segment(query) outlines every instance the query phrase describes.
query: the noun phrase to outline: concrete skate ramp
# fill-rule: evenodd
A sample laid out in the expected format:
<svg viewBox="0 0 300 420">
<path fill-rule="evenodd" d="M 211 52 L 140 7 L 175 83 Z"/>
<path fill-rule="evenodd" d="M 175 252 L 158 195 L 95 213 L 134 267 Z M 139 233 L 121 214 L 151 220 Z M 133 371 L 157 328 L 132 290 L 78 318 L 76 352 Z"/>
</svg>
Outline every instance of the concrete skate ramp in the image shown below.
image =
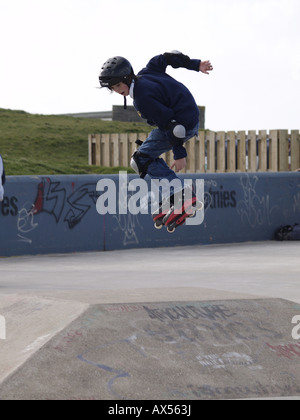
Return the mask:
<svg viewBox="0 0 300 420">
<path fill-rule="evenodd" d="M 0 384 L 0 399 L 107 399 L 162 400 L 225 399 L 264 398 L 300 395 L 300 341 L 292 338 L 292 319 L 299 309 L 299 304 L 281 299 L 241 299 L 189 302 L 94 304 L 90 306 L 66 327 L 54 336 Z"/>
<path fill-rule="evenodd" d="M 67 326 L 90 306 L 84 303 L 32 296 L 12 294 L 6 295 L 1 293 L 0 298 L 0 313 L 5 315 L 5 326 L 7 331 L 5 339 L 0 341 L 0 382 L 25 363 L 32 355 L 48 341 Z"/>
</svg>

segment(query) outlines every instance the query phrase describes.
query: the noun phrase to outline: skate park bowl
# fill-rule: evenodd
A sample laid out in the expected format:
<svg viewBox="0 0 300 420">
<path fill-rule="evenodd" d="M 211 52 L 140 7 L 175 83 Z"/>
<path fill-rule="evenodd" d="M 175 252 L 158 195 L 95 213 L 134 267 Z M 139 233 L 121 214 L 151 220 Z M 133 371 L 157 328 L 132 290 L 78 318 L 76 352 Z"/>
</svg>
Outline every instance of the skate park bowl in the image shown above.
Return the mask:
<svg viewBox="0 0 300 420">
<path fill-rule="evenodd" d="M 6 246 L 1 245 L 0 274 L 0 400 L 120 400 L 132 405 L 132 400 L 178 401 L 260 399 L 300 399 L 300 286 L 299 241 L 278 242 L 273 240 L 274 230 L 280 225 L 291 224 L 299 220 L 299 174 L 253 176 L 242 174 L 227 177 L 210 176 L 204 180 L 206 201 L 204 220 L 200 225 L 181 227 L 173 234 L 155 230 L 148 214 L 132 216 L 129 222 L 125 216 L 99 215 L 94 208 L 98 199 L 90 177 L 76 180 L 52 178 L 26 177 L 27 185 L 22 187 L 15 177 L 8 181 L 0 225 L 7 238 Z"/>
<path fill-rule="evenodd" d="M 299 247 L 295 242 L 286 243 L 268 241 L 252 243 L 128 250 L 2 258 L 0 269 L 1 280 L 0 311 L 6 322 L 6 337 L 0 340 L 0 400 L 121 400 L 129 403 L 133 400 L 158 400 L 170 401 L 277 398 L 300 399 L 300 323 L 295 316 L 300 316 Z"/>
</svg>

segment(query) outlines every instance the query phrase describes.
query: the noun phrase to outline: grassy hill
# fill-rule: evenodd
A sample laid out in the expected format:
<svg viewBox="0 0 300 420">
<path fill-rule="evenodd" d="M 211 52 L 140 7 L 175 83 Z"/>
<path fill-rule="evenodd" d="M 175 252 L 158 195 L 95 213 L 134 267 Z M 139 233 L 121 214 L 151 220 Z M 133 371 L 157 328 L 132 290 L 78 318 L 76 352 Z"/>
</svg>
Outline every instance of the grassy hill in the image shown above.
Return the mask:
<svg viewBox="0 0 300 420">
<path fill-rule="evenodd" d="M 110 173 L 117 173 L 121 169 L 125 169 L 129 171 L 128 168 L 108 168 L 92 166 L 88 166 L 88 134 L 95 133 L 149 132 L 149 126 L 142 123 L 128 123 L 120 122 L 52 115 L 42 115 L 30 114 L 23 111 L 0 109 L 0 153 L 4 159 L 6 175 L 36 175 Z"/>
</svg>

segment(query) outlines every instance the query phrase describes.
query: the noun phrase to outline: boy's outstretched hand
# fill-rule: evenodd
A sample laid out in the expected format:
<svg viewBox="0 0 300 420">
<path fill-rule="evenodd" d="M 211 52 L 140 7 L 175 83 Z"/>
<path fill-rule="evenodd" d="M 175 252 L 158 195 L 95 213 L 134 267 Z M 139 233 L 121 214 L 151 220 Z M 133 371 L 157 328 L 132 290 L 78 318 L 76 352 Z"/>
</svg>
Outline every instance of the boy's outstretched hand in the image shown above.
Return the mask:
<svg viewBox="0 0 300 420">
<path fill-rule="evenodd" d="M 208 74 L 210 73 L 208 72 L 213 70 L 213 66 L 211 65 L 210 61 L 201 61 L 200 63 L 199 70 L 203 73 Z"/>
</svg>

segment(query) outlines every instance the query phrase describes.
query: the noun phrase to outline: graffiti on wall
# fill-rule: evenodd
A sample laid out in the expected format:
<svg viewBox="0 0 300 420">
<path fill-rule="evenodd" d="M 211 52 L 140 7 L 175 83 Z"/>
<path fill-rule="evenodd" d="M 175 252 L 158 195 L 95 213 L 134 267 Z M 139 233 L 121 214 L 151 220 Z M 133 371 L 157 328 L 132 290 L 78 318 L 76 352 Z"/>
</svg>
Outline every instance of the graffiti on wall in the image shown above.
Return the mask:
<svg viewBox="0 0 300 420">
<path fill-rule="evenodd" d="M 96 209 L 96 204 L 99 194 L 96 190 L 96 182 L 81 184 L 77 187 L 74 181 L 71 184 L 71 192 L 60 181 L 54 181 L 49 177 L 43 177 L 38 184 L 32 202 L 27 201 L 21 205 L 17 205 L 18 200 L 15 196 L 10 199 L 6 197 L 6 201 L 2 203 L 2 214 L 17 216 L 17 233 L 18 241 L 31 244 L 30 233 L 39 227 L 39 214 L 46 213 L 54 219 L 56 224 L 65 223 L 68 229 L 74 229 L 87 215 L 91 210 Z M 118 214 L 113 216 L 113 231 L 121 232 L 123 237 L 122 241 L 124 246 L 131 244 L 139 244 L 137 229 L 143 229 L 137 215 L 129 215 Z M 143 205 L 148 205 L 148 199 L 146 196 Z M 120 205 L 123 203 L 121 199 Z"/>
<path fill-rule="evenodd" d="M 23 204 L 22 208 L 18 209 L 17 227 L 19 240 L 29 243 L 33 242 L 26 236 L 32 231 L 38 227 L 38 220 L 37 216 L 42 213 L 47 213 L 53 217 L 56 223 L 62 222 L 66 223 L 69 229 L 72 229 L 81 222 L 91 208 L 95 206 L 97 195 L 95 188 L 95 183 L 88 183 L 80 185 L 76 187 L 73 181 L 71 187 L 72 191 L 68 196 L 66 188 L 62 186 L 60 182 L 55 182 L 48 178 L 42 178 L 37 187 L 36 196 L 33 201 L 33 203 L 27 202 Z"/>
<path fill-rule="evenodd" d="M 244 175 L 240 177 L 240 184 L 242 188 L 242 199 L 238 201 L 237 206 L 237 211 L 244 225 L 245 224 L 249 224 L 253 228 L 257 226 L 272 226 L 272 221 L 273 215 L 277 215 L 277 212 L 281 210 L 279 205 L 273 205 L 272 201 L 269 194 L 259 193 L 257 190 L 258 183 L 260 178 L 257 176 L 250 177 L 248 174 Z"/>
<path fill-rule="evenodd" d="M 50 178 L 44 178 L 39 184 L 36 198 L 32 210 L 34 214 L 38 214 L 43 211 L 52 215 L 55 219 L 57 223 L 63 219 L 67 224 L 70 229 L 74 228 L 85 216 L 92 206 L 95 206 L 97 195 L 95 188 L 95 183 L 89 183 L 81 185 L 76 189 L 75 184 L 76 183 L 72 182 L 72 190 L 71 194 L 67 196 L 66 188 L 60 186 L 60 182 L 52 182 Z"/>
</svg>

